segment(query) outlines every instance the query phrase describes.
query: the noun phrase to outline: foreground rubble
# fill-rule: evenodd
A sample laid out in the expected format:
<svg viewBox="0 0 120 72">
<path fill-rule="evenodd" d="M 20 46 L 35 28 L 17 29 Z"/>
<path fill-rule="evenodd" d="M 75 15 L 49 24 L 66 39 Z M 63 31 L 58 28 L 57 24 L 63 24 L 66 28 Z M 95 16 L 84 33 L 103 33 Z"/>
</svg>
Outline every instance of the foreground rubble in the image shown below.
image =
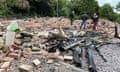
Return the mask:
<svg viewBox="0 0 120 72">
<path fill-rule="evenodd" d="M 97 31 L 92 31 L 92 26 L 88 20 L 87 30 L 83 31 L 79 31 L 79 23 L 82 21 L 76 20 L 75 19 L 74 24 L 75 25 L 71 26 L 70 25 L 69 19 L 61 18 L 39 18 L 37 19 L 30 19 L 26 21 L 22 20 L 18 20 L 18 22 L 20 26 L 23 30 L 21 32 L 17 33 L 15 39 L 14 44 L 7 46 L 4 45 L 5 41 L 6 30 L 4 29 L 2 33 L 1 31 L 0 44 L 0 72 L 90 72 L 118 72 L 120 71 L 119 60 L 119 54 L 120 56 L 119 50 L 120 40 L 115 38 L 114 37 L 115 32 L 114 30 L 115 24 L 111 22 L 106 21 L 105 23 L 102 23 L 102 20 L 100 21 L 99 26 Z M 7 27 L 10 22 L 8 21 L 2 21 L 1 23 L 3 24 L 5 28 Z"/>
</svg>

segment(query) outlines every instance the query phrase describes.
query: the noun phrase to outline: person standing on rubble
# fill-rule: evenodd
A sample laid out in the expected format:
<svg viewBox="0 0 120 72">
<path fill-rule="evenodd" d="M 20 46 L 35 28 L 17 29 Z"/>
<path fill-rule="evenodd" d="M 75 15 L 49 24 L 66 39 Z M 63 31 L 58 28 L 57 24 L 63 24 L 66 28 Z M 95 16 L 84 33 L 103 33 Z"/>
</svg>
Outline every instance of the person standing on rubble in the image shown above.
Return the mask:
<svg viewBox="0 0 120 72">
<path fill-rule="evenodd" d="M 73 25 L 74 17 L 75 12 L 73 11 L 72 11 L 69 16 L 70 18 L 70 24 Z"/>
<path fill-rule="evenodd" d="M 94 25 L 93 26 L 93 30 L 96 30 L 96 28 L 98 24 L 99 18 L 97 14 L 95 12 L 92 17 L 92 20 Z"/>
<path fill-rule="evenodd" d="M 86 22 L 88 18 L 88 16 L 86 12 L 83 12 L 85 13 L 81 16 L 82 22 L 80 27 L 80 31 L 84 25 L 84 30 L 86 27 Z"/>
</svg>

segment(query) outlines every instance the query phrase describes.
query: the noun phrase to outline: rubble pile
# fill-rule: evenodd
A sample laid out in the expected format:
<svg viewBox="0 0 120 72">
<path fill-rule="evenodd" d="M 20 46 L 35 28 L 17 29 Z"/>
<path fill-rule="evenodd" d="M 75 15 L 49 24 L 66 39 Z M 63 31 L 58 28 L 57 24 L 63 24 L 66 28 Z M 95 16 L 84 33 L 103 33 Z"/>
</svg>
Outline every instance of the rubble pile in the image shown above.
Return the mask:
<svg viewBox="0 0 120 72">
<path fill-rule="evenodd" d="M 5 45 L 6 41 L 6 28 L 10 23 L 10 21 L 1 21 L 2 26 L 1 24 L 2 29 L 1 27 L 0 39 L 0 72 L 89 72 L 107 72 L 107 71 L 111 72 L 115 71 L 116 72 L 119 70 L 114 70 L 114 68 L 110 70 L 107 70 L 112 66 L 111 62 L 109 55 L 112 56 L 110 53 L 112 48 L 114 52 L 118 51 L 115 49 L 114 51 L 113 47 L 109 48 L 104 46 L 111 45 L 116 46 L 117 50 L 118 49 L 120 42 L 118 38 L 118 42 L 110 41 L 112 37 L 113 40 L 114 38 L 114 34 L 115 34 L 114 30 L 115 25 L 111 22 L 108 23 L 108 21 L 104 23 L 103 24 L 101 19 L 98 27 L 96 31 L 92 31 L 92 24 L 88 21 L 87 29 L 82 31 L 79 30 L 79 25 L 81 21 L 79 20 L 75 20 L 73 26 L 70 25 L 70 23 L 69 19 L 61 18 L 36 18 L 38 19 L 18 20 L 17 21 L 19 25 L 22 29 L 20 32 L 16 33 L 14 41 L 11 45 Z M 120 53 L 118 52 L 113 55 L 120 55 Z M 103 69 L 103 67 L 105 68 L 109 67 L 107 69 Z M 117 58 L 115 58 L 115 61 L 117 61 Z M 105 66 L 108 64 L 110 66 Z"/>
</svg>

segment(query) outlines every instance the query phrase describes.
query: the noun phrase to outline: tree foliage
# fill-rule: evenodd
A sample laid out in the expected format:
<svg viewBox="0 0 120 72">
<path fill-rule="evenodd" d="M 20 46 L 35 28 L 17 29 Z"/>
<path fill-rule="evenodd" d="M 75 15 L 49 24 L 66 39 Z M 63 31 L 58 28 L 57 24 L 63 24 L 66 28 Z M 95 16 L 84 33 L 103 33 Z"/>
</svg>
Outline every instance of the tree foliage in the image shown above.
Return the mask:
<svg viewBox="0 0 120 72">
<path fill-rule="evenodd" d="M 87 12 L 89 16 L 93 15 L 94 12 L 98 12 L 99 7 L 97 1 L 93 0 L 80 0 L 79 9 L 81 13 Z"/>
<path fill-rule="evenodd" d="M 38 16 L 58 16 L 56 15 L 60 16 L 69 17 L 70 12 L 74 10 L 75 14 L 75 19 L 79 19 L 81 15 L 86 11 L 89 16 L 90 17 L 92 16 L 94 12 L 99 13 L 99 16 L 103 18 L 106 18 L 113 21 L 119 21 L 120 18 L 119 15 L 114 12 L 112 7 L 108 4 L 103 5 L 105 6 L 99 7 L 97 0 L 0 0 L 0 17 L 15 17 L 19 18 L 23 17 L 27 16 L 25 17 Z M 116 9 L 119 9 L 120 7 L 120 1 L 116 7 Z"/>
<path fill-rule="evenodd" d="M 101 17 L 111 19 L 109 20 L 114 21 L 115 17 L 115 12 L 114 14 L 112 7 L 108 4 L 106 4 L 99 9 L 99 13 Z"/>
</svg>

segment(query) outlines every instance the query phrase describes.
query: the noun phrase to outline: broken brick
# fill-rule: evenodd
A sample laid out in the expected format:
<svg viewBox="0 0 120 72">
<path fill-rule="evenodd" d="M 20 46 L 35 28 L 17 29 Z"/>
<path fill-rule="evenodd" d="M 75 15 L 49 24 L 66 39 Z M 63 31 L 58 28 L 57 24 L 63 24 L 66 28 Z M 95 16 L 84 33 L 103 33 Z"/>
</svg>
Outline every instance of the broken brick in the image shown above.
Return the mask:
<svg viewBox="0 0 120 72">
<path fill-rule="evenodd" d="M 64 56 L 64 60 L 72 60 L 73 58 L 73 56 Z"/>
<path fill-rule="evenodd" d="M 11 62 L 15 59 L 10 57 L 5 57 L 1 60 L 4 61 L 6 61 L 4 62 L 9 61 Z"/>
<path fill-rule="evenodd" d="M 57 56 L 57 59 L 64 60 L 64 57 L 62 56 Z"/>
<path fill-rule="evenodd" d="M 5 69 L 0 69 L 0 72 L 6 72 Z"/>
<path fill-rule="evenodd" d="M 0 60 L 4 59 L 3 58 L 3 54 L 0 54 Z"/>
<path fill-rule="evenodd" d="M 56 51 L 56 55 L 59 55 L 60 53 L 61 52 L 57 49 Z"/>
<path fill-rule="evenodd" d="M 19 38 L 21 38 L 21 36 L 22 35 L 18 34 L 14 37 Z"/>
<path fill-rule="evenodd" d="M 11 48 L 16 49 L 21 49 L 18 45 L 14 44 L 13 45 L 12 43 Z"/>
<path fill-rule="evenodd" d="M 19 61 L 21 63 L 25 61 L 25 58 L 23 57 L 21 57 Z"/>
<path fill-rule="evenodd" d="M 57 56 L 56 53 L 49 53 L 48 56 L 48 58 L 57 58 L 58 54 Z"/>
<path fill-rule="evenodd" d="M 37 59 L 35 59 L 34 61 L 33 59 L 33 64 L 36 66 L 38 66 L 42 63 Z"/>
<path fill-rule="evenodd" d="M 22 43 L 23 42 L 19 40 L 15 40 L 14 43 L 18 45 L 21 45 Z"/>
<path fill-rule="evenodd" d="M 50 64 L 51 64 L 55 61 L 52 59 L 48 59 L 47 63 Z"/>
<path fill-rule="evenodd" d="M 10 66 L 11 62 L 4 62 L 1 66 L 2 69 L 8 68 Z"/>
<path fill-rule="evenodd" d="M 22 72 L 31 72 L 33 68 L 31 65 L 22 65 L 19 67 L 19 71 Z"/>
<path fill-rule="evenodd" d="M 9 53 L 8 57 L 13 57 L 11 58 L 19 59 L 20 58 L 20 54 L 14 53 Z"/>
<path fill-rule="evenodd" d="M 32 53 L 31 48 L 25 48 L 23 51 L 23 55 L 25 58 L 29 58 L 32 57 Z"/>
</svg>

